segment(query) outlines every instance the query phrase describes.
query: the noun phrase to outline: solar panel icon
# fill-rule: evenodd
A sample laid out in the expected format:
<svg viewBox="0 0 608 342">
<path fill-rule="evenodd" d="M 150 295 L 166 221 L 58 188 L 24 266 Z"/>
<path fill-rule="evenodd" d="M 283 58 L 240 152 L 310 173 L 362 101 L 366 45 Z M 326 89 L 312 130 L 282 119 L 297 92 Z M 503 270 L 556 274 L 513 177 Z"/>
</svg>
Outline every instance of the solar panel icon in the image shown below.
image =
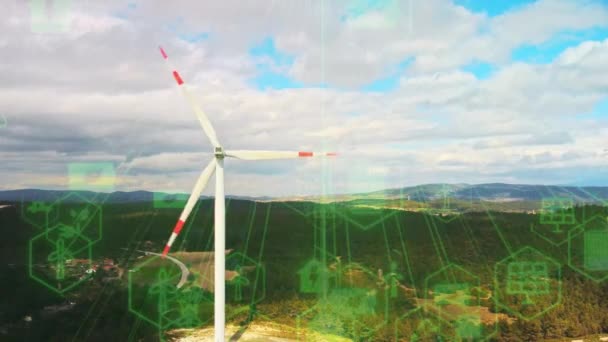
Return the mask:
<svg viewBox="0 0 608 342">
<path fill-rule="evenodd" d="M 560 225 L 571 225 L 575 224 L 575 220 L 574 203 L 572 199 L 566 198 L 548 198 L 542 200 L 540 218 L 540 223 L 544 225 L 554 225 L 555 227 L 554 233 L 561 233 Z"/>
<path fill-rule="evenodd" d="M 548 267 L 546 262 L 512 262 L 508 264 L 507 279 L 507 287 L 506 292 L 510 295 L 524 295 L 525 299 L 523 303 L 527 305 L 534 304 L 530 297 L 549 294 L 549 280 Z"/>
<path fill-rule="evenodd" d="M 608 270 L 608 231 L 604 230 L 596 230 L 592 231 L 588 231 L 584 233 L 584 268 L 591 271 L 604 271 Z"/>
</svg>

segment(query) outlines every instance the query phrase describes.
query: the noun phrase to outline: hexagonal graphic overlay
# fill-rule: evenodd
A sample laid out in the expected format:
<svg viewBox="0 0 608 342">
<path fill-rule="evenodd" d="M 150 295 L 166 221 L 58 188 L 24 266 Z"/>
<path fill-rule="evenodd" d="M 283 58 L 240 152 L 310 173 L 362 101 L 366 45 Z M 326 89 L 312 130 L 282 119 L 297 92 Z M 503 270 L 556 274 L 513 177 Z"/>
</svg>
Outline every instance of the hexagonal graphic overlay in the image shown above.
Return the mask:
<svg viewBox="0 0 608 342">
<path fill-rule="evenodd" d="M 588 278 L 597 282 L 608 279 L 608 218 L 603 216 L 596 215 L 585 221 L 574 229 L 570 231 L 568 249 L 568 263 L 570 267 Z"/>
<path fill-rule="evenodd" d="M 387 311 L 388 304 L 387 297 L 388 292 L 381 273 L 376 274 L 359 263 L 349 263 L 341 268 L 341 286 L 336 288 L 328 288 L 325 292 L 319 293 L 319 300 L 314 306 L 298 315 L 296 322 L 299 340 L 319 339 L 326 339 L 330 336 L 339 336 L 356 340 L 370 340 L 376 331 L 388 322 Z M 335 278 L 337 269 L 330 269 L 328 278 Z"/>
<path fill-rule="evenodd" d="M 181 276 L 181 271 L 179 267 L 169 260 L 156 256 L 152 256 L 139 263 L 128 272 L 128 310 L 141 319 L 163 330 L 174 328 L 198 327 L 210 321 L 213 317 L 213 307 L 212 294 L 200 287 L 193 281 L 180 289 L 176 288 Z"/>
<path fill-rule="evenodd" d="M 398 210 L 386 209 L 379 208 L 362 205 L 354 205 L 350 204 L 346 205 L 342 204 L 337 204 L 333 207 L 337 216 L 342 218 L 349 224 L 356 228 L 366 231 L 380 226 L 382 222 L 393 216 L 399 212 Z"/>
<path fill-rule="evenodd" d="M 226 258 L 226 301 L 235 303 L 248 304 L 258 303 L 264 299 L 266 294 L 266 275 L 264 266 L 253 259 L 240 252 L 236 252 L 229 254 Z"/>
<path fill-rule="evenodd" d="M 102 218 L 103 214 L 101 206 L 87 199 L 77 192 L 73 192 L 61 197 L 51 204 L 48 216 L 54 220 L 49 220 L 48 226 L 54 227 L 58 225 L 62 225 L 64 234 L 77 235 L 82 235 L 93 243 L 100 241 L 102 237 Z"/>
<path fill-rule="evenodd" d="M 485 340 L 493 336 L 496 332 L 498 316 L 494 315 L 484 315 L 490 308 L 482 306 L 481 299 L 487 299 L 489 290 L 483 288 L 478 277 L 460 266 L 455 264 L 449 264 L 425 278 L 425 296 L 422 305 L 425 311 L 430 312 L 453 327 L 455 334 L 463 338 L 478 340 Z"/>
<path fill-rule="evenodd" d="M 422 189 L 417 189 L 415 197 L 423 202 L 423 206 L 421 206 L 421 211 L 444 223 L 448 223 L 453 221 L 460 217 L 462 214 L 470 210 L 472 206 L 471 198 L 465 199 L 460 195 L 456 195 L 460 189 L 458 185 L 442 184 L 438 184 L 436 185 L 429 185 Z"/>
<path fill-rule="evenodd" d="M 541 202 L 541 206 L 539 214 L 539 222 L 531 225 L 531 230 L 548 242 L 556 246 L 563 245 L 568 239 L 568 232 L 575 227 L 577 223 L 581 222 L 583 214 L 581 210 L 576 210 L 573 199 L 562 197 L 553 197 L 551 198 L 543 198 Z"/>
<path fill-rule="evenodd" d="M 298 315 L 296 319 L 297 332 L 299 340 L 308 340 L 320 335 L 322 339 L 332 335 L 361 340 L 369 340 L 377 330 L 386 323 L 378 304 L 379 294 L 376 289 L 356 288 L 337 288 L 329 291 L 326 298 L 322 298 L 311 308 Z"/>
<path fill-rule="evenodd" d="M 495 292 L 494 296 L 496 305 L 504 310 L 525 320 L 531 320 L 539 317 L 552 309 L 561 302 L 562 292 L 561 265 L 555 260 L 530 247 L 525 247 L 495 264 L 494 280 Z"/>
<path fill-rule="evenodd" d="M 92 252 L 91 247 L 92 243 L 87 239 L 80 235 L 73 236 L 69 238 L 58 238 L 54 240 L 48 240 L 46 231 L 30 239 L 28 250 L 28 264 L 29 274 L 31 278 L 53 291 L 61 294 L 65 293 L 81 283 L 89 279 L 94 272 L 94 268 L 92 264 Z M 54 233 L 60 228 L 53 228 L 50 233 Z"/>
<path fill-rule="evenodd" d="M 70 18 L 70 9 L 72 4 L 72 0 L 56 0 L 52 2 L 48 2 L 44 0 L 29 0 L 30 18 L 30 28 L 33 33 L 40 33 L 51 34 L 67 32 L 71 23 Z"/>
<path fill-rule="evenodd" d="M 433 341 L 453 341 L 456 333 L 453 327 L 444 320 L 439 318 L 431 312 L 424 311 L 422 307 L 418 307 L 411 310 L 395 320 L 395 341 L 410 341 L 414 342 Z"/>
<path fill-rule="evenodd" d="M 33 226 L 40 229 L 45 229 L 49 227 L 49 222 L 56 222 L 57 218 L 56 212 L 52 212 L 51 208 L 53 203 L 46 201 L 33 201 L 29 202 L 21 200 L 21 216 L 23 220 L 27 222 Z M 49 218 L 49 213 L 51 215 Z"/>
<path fill-rule="evenodd" d="M 299 201 L 293 200 L 295 201 L 282 201 L 275 204 L 273 202 L 273 210 L 278 207 L 284 207 L 289 209 L 295 212 L 301 216 L 306 219 L 311 219 L 313 214 L 315 213 L 316 206 L 321 204 L 307 201 L 304 199 Z"/>
<path fill-rule="evenodd" d="M 331 275 L 329 268 L 320 261 L 313 258 L 301 266 L 297 273 L 299 284 L 299 293 L 314 293 L 319 294 L 324 292 L 328 288 Z"/>
<path fill-rule="evenodd" d="M 111 192 L 115 190 L 116 174 L 113 162 L 88 162 L 86 163 L 70 163 L 68 166 L 68 172 L 69 190 L 87 190 L 101 192 Z"/>
</svg>

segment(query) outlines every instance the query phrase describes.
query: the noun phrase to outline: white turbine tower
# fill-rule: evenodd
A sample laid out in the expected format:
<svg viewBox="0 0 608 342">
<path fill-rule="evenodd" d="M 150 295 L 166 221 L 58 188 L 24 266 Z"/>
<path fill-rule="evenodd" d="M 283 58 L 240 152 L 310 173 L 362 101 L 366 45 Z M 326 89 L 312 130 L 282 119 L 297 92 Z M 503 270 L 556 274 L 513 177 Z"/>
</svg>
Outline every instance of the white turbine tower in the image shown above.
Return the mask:
<svg viewBox="0 0 608 342">
<path fill-rule="evenodd" d="M 166 256 L 192 210 L 213 173 L 216 173 L 215 201 L 214 210 L 215 238 L 214 261 L 214 330 L 216 342 L 224 342 L 225 314 L 225 204 L 224 181 L 224 158 L 229 157 L 246 160 L 285 159 L 308 157 L 328 157 L 335 156 L 335 153 L 318 153 L 298 151 L 238 150 L 225 151 L 217 139 L 215 131 L 209 120 L 185 85 L 183 80 L 178 72 L 170 63 L 164 50 L 160 46 L 160 51 L 168 66 L 175 80 L 194 111 L 204 131 L 214 148 L 214 157 L 202 171 L 163 251 L 163 257 Z"/>
</svg>

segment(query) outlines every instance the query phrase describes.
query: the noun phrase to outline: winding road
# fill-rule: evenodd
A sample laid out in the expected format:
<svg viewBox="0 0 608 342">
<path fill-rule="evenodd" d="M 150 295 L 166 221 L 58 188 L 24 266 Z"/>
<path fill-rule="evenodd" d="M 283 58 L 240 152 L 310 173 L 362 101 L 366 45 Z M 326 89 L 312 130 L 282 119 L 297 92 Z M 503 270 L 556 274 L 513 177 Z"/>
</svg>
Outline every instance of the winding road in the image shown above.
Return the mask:
<svg viewBox="0 0 608 342">
<path fill-rule="evenodd" d="M 166 258 L 170 260 L 179 266 L 181 270 L 181 276 L 180 280 L 177 285 L 178 289 L 182 287 L 187 281 L 190 273 L 188 268 L 182 262 L 175 258 L 171 256 L 167 255 Z M 142 252 L 146 255 L 150 255 L 163 256 L 161 253 L 157 253 L 153 252 L 137 250 L 138 252 Z"/>
</svg>

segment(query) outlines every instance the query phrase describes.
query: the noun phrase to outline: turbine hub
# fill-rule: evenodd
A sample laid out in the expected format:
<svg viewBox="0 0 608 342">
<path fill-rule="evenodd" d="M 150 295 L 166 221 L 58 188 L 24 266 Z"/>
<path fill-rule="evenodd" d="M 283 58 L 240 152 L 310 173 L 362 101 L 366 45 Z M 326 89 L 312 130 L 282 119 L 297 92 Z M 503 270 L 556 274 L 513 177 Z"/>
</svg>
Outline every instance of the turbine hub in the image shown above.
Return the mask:
<svg viewBox="0 0 608 342">
<path fill-rule="evenodd" d="M 214 154 L 216 158 L 224 158 L 225 154 L 223 148 L 221 147 L 215 147 L 214 150 Z"/>
</svg>

